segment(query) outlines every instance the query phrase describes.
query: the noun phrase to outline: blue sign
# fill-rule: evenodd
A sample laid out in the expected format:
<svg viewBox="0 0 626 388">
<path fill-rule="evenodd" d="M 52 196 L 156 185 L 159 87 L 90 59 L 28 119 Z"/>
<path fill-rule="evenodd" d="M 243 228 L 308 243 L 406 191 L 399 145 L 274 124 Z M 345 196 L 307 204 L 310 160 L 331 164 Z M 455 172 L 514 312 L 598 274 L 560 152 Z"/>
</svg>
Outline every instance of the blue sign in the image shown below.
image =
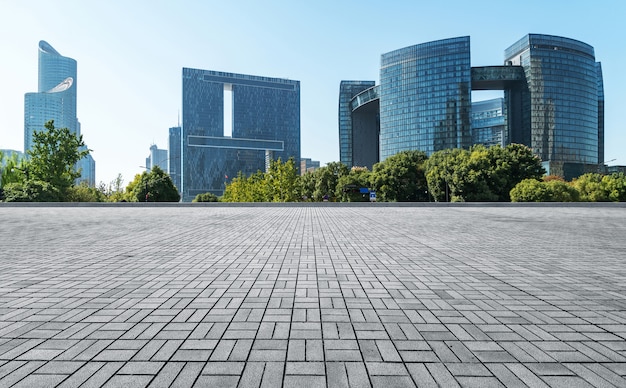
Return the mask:
<svg viewBox="0 0 626 388">
<path fill-rule="evenodd" d="M 377 192 L 374 191 L 370 192 L 370 200 L 371 202 L 375 202 L 376 200 L 376 193 Z"/>
</svg>

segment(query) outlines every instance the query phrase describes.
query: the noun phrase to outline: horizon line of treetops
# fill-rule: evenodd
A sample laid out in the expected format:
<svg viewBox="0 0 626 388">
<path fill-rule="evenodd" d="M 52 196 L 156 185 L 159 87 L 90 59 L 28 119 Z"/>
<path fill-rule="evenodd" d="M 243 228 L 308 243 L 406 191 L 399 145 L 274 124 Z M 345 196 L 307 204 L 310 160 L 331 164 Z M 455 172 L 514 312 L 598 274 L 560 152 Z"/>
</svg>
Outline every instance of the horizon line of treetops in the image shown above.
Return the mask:
<svg viewBox="0 0 626 388">
<path fill-rule="evenodd" d="M 547 176 L 540 160 L 528 146 L 511 144 L 504 147 L 476 145 L 468 149 L 448 149 L 435 152 L 429 157 L 423 151 L 403 151 L 374 165 L 372 171 L 364 167 L 349 168 L 340 162 L 332 162 L 314 171 L 299 175 L 293 159 L 272 161 L 267 172 L 259 171 L 249 176 L 240 173 L 227 184 L 221 198 L 209 192 L 197 195 L 193 202 L 311 202 L 318 201 L 361 202 L 370 201 L 370 192 L 376 192 L 376 201 L 393 202 L 510 202 L 523 202 L 626 201 L 626 176 L 622 173 L 609 174 L 587 173 L 569 182 L 555 176 Z M 102 182 L 95 188 L 75 183 L 80 174 L 73 166 L 90 151 L 81 151 L 83 140 L 65 128 L 55 128 L 52 121 L 45 125 L 46 130 L 34 134 L 32 148 L 24 158 L 0 156 L 0 202 L 179 202 L 180 195 L 168 174 L 157 166 L 138 175 L 124 188 L 121 174 L 107 185 Z"/>
</svg>

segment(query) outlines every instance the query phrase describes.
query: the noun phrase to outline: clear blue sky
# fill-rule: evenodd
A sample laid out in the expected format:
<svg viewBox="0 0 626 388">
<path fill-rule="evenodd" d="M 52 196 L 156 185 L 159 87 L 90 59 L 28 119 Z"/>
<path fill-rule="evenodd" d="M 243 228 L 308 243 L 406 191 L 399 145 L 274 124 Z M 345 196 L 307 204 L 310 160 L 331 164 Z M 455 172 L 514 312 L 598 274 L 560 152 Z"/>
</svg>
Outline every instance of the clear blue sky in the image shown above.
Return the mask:
<svg viewBox="0 0 626 388">
<path fill-rule="evenodd" d="M 2 86 L 0 90 L 0 148 L 23 150 L 24 93 L 37 91 L 37 49 L 39 40 L 45 40 L 63 55 L 76 59 L 78 64 L 78 114 L 84 137 L 96 161 L 96 180 L 107 183 L 121 173 L 127 184 L 141 169 L 152 143 L 168 148 L 168 128 L 177 124 L 182 98 L 181 74 L 184 67 L 293 79 L 301 81 L 301 109 L 302 155 L 325 163 L 339 160 L 337 111 L 340 80 L 379 80 L 380 54 L 400 48 L 429 41 L 467 35 L 471 36 L 473 66 L 502 64 L 504 49 L 528 33 L 552 34 L 577 39 L 594 46 L 597 60 L 603 64 L 606 102 L 606 160 L 618 159 L 609 164 L 626 165 L 626 126 L 622 115 L 626 107 L 626 2 L 616 1 L 479 1 L 325 1 L 304 2 L 289 0 L 282 1 L 140 0 L 127 1 L 39 0 L 0 0 L 0 38 Z"/>
</svg>

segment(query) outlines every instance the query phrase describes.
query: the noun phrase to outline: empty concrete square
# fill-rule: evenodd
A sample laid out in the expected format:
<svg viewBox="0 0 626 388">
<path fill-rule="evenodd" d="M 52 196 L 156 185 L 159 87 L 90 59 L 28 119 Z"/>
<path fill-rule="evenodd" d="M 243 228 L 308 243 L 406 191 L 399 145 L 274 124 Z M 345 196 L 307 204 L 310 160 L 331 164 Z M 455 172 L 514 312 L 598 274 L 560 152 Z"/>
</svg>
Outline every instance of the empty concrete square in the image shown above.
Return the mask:
<svg viewBox="0 0 626 388">
<path fill-rule="evenodd" d="M 0 387 L 66 387 L 97 386 L 168 387 L 217 386 L 250 387 L 309 386 L 319 387 L 426 386 L 626 386 L 626 207 L 619 205 L 413 205 L 366 204 L 360 207 L 327 204 L 268 206 L 0 206 Z"/>
</svg>

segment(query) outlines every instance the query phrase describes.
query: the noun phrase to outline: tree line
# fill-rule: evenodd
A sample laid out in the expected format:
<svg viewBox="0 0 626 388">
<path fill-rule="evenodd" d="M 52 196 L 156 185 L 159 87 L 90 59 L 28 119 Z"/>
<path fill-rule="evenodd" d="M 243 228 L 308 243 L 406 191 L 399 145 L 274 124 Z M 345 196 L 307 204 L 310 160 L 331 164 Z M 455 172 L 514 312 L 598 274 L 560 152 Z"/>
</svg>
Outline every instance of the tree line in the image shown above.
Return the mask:
<svg viewBox="0 0 626 388">
<path fill-rule="evenodd" d="M 514 144 L 502 148 L 498 146 L 493 147 L 475 146 L 469 150 L 453 149 L 435 152 L 429 158 L 423 151 L 403 151 L 373 166 L 372 172 L 364 167 L 354 167 L 350 169 L 340 162 L 334 162 L 299 177 L 292 159 L 284 163 L 280 160 L 274 161 L 267 173 L 259 172 L 248 177 L 240 175 L 227 185 L 222 201 L 271 202 L 294 201 L 337 201 L 346 202 L 369 201 L 369 191 L 375 191 L 377 200 L 390 202 L 439 201 L 510 201 L 509 192 L 516 184 L 524 179 L 540 179 L 545 173 L 538 158 L 534 156 L 528 147 Z"/>
<path fill-rule="evenodd" d="M 241 173 L 227 183 L 222 197 L 207 193 L 197 195 L 193 202 L 299 202 L 325 201 L 348 202 L 369 201 L 371 191 L 376 192 L 377 201 L 396 202 L 418 202 L 513 201 L 517 202 L 572 201 L 626 201 L 626 178 L 623 173 L 607 175 L 591 172 L 569 182 L 554 176 L 546 176 L 540 160 L 527 146 L 511 144 L 505 147 L 476 145 L 468 149 L 448 149 L 435 152 L 429 158 L 423 151 L 403 151 L 374 165 L 371 171 L 364 167 L 348 168 L 340 162 L 334 162 L 301 176 L 293 159 L 272 161 L 267 172 L 258 172 L 247 176 Z M 51 121 L 45 124 L 45 131 L 34 131 L 33 148 L 27 152 L 27 158 L 20 159 L 15 155 L 9 158 L 0 157 L 0 200 L 11 202 L 22 201 L 43 202 L 52 201 L 87 202 L 109 202 L 180 201 L 180 196 L 169 175 L 157 166 L 136 176 L 124 188 L 121 174 L 109 184 L 100 183 L 97 188 L 75 183 L 81 172 L 75 170 L 76 163 L 90 152 L 84 148 L 82 137 L 71 133 L 67 128 L 55 128 Z"/>
<path fill-rule="evenodd" d="M 225 193 L 219 200 L 227 202 L 271 202 L 326 201 L 349 202 L 369 201 L 369 192 L 374 190 L 378 201 L 397 202 L 444 202 L 497 201 L 501 202 L 588 201 L 626 201 L 626 177 L 622 174 L 605 175 L 594 173 L 585 174 L 569 183 L 555 176 L 546 176 L 540 160 L 528 146 L 511 144 L 505 147 L 476 145 L 468 149 L 449 149 L 435 152 L 429 157 L 422 151 L 403 151 L 373 166 L 372 171 L 364 167 L 354 167 L 350 169 L 338 162 L 332 162 L 312 172 L 299 176 L 292 158 L 283 163 L 280 159 L 272 162 L 268 173 L 258 172 L 249 176 L 240 174 L 226 185 Z M 217 197 L 211 196 L 210 201 L 218 201 Z"/>
<path fill-rule="evenodd" d="M 15 154 L 10 157 L 5 157 L 0 154 L 0 201 L 13 202 L 101 202 L 178 201 L 180 197 L 177 190 L 168 174 L 158 167 L 153 167 L 150 171 L 139 174 L 124 188 L 121 174 L 108 185 L 102 183 L 97 187 L 90 187 L 84 182 L 80 182 L 81 171 L 76 171 L 76 163 L 90 153 L 86 148 L 82 137 L 72 133 L 66 128 L 56 128 L 52 120 L 45 124 L 43 131 L 33 131 L 33 147 L 27 151 L 25 158 L 20 158 Z"/>
</svg>

